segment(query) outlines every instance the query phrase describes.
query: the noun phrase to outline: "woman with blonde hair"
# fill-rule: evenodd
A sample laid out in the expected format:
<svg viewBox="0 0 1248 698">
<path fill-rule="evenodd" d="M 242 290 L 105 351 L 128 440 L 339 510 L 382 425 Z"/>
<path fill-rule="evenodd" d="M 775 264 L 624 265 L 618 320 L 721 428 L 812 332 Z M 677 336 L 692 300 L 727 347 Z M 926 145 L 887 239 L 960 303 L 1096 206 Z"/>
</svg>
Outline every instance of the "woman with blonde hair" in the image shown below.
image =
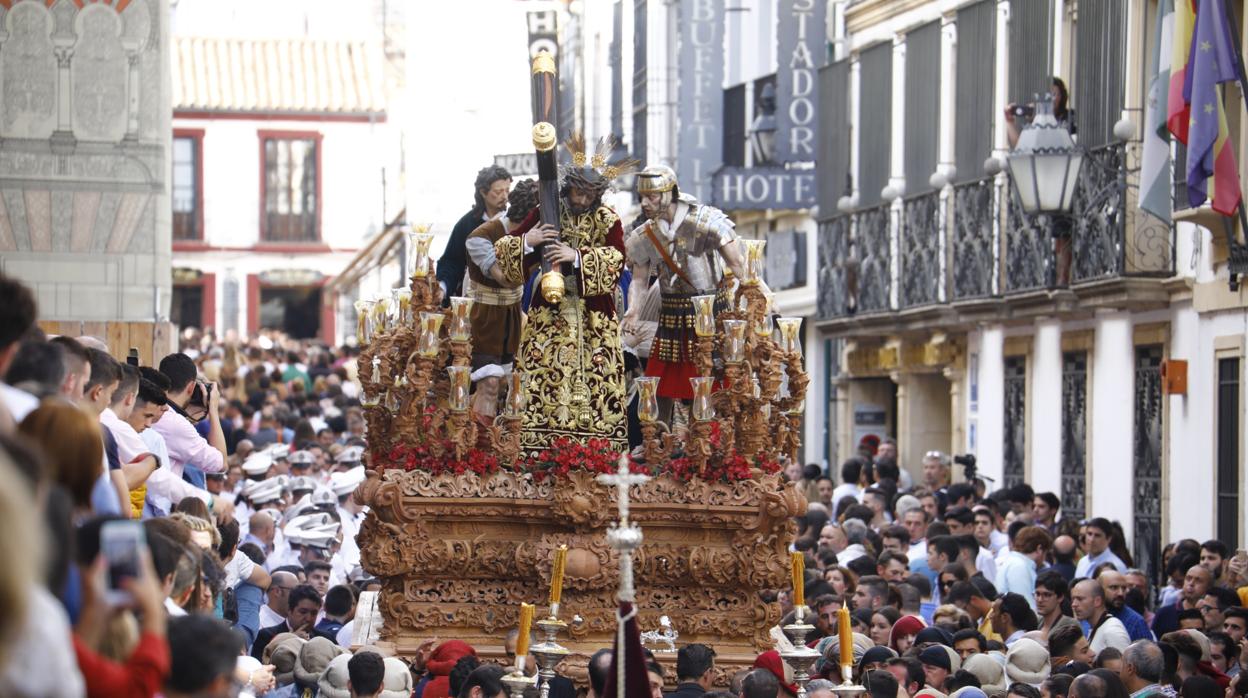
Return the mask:
<svg viewBox="0 0 1248 698">
<path fill-rule="evenodd" d="M 103 439 L 98 419 L 75 405 L 56 399 L 46 400 L 20 423 L 18 431 L 42 451 L 49 481 L 64 488 L 71 495 L 78 517 L 92 512 L 91 498 L 93 489 L 103 474 L 104 466 Z"/>
</svg>

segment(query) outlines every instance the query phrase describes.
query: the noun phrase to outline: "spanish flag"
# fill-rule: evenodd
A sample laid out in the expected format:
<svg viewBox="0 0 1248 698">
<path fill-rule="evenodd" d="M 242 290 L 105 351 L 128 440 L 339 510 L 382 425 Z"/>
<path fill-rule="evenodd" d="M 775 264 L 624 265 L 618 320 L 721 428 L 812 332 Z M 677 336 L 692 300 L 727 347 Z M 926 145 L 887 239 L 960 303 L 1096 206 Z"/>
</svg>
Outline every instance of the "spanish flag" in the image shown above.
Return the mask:
<svg viewBox="0 0 1248 698">
<path fill-rule="evenodd" d="M 1194 0 L 1175 0 L 1173 18 L 1169 74 L 1170 80 L 1168 95 L 1166 124 L 1173 136 L 1185 145 L 1188 141 L 1188 130 L 1191 110 L 1190 103 L 1185 100 L 1185 85 L 1195 19 Z"/>
<path fill-rule="evenodd" d="M 1184 85 L 1185 99 L 1189 107 L 1186 177 L 1190 206 L 1201 206 L 1210 197 L 1214 211 L 1226 216 L 1235 215 L 1241 200 L 1240 182 L 1228 130 L 1219 83 L 1237 81 L 1239 77 L 1239 63 L 1222 0 L 1199 0 L 1196 22 Z"/>
</svg>

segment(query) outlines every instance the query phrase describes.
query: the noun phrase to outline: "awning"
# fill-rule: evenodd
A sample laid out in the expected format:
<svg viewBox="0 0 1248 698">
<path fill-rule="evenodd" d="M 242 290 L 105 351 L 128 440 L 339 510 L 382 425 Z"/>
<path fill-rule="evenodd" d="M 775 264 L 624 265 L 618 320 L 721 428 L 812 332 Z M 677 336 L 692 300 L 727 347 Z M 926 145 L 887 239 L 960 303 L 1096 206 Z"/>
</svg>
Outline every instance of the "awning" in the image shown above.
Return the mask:
<svg viewBox="0 0 1248 698">
<path fill-rule="evenodd" d="M 357 253 L 346 266 L 343 271 L 326 285 L 325 290 L 334 293 L 341 293 L 357 284 L 369 272 L 388 263 L 399 254 L 403 244 L 403 229 L 406 224 L 406 213 L 405 208 L 378 234 L 361 249 Z"/>
</svg>

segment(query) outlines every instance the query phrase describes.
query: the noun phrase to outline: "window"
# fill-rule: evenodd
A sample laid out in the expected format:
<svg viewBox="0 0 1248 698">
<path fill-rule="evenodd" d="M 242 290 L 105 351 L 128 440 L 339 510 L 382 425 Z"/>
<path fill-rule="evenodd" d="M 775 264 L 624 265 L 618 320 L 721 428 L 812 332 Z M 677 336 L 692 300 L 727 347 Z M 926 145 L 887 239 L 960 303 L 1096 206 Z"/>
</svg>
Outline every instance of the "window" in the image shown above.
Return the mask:
<svg viewBox="0 0 1248 698">
<path fill-rule="evenodd" d="M 1218 358 L 1217 427 L 1217 507 L 1216 512 L 1217 538 L 1232 548 L 1237 547 L 1239 539 L 1239 470 L 1240 414 L 1239 403 L 1240 377 L 1240 358 Z"/>
<path fill-rule="evenodd" d="M 647 106 L 649 102 L 647 91 L 647 76 L 648 72 L 647 53 L 647 34 L 648 0 L 634 0 L 633 9 L 634 18 L 633 25 L 633 58 L 634 70 L 632 84 L 632 133 L 633 143 L 632 156 L 644 163 L 650 162 L 647 152 L 648 143 L 647 134 Z"/>
<path fill-rule="evenodd" d="M 202 223 L 202 131 L 175 131 L 173 140 L 172 161 L 172 238 L 176 241 L 194 241 L 201 240 L 203 236 Z"/>
<path fill-rule="evenodd" d="M 723 107 L 724 117 L 723 140 L 723 162 L 725 166 L 734 167 L 744 167 L 747 134 L 746 123 L 746 85 L 742 83 L 733 87 L 727 88 L 723 91 Z"/>
<path fill-rule="evenodd" d="M 875 206 L 882 201 L 881 190 L 888 184 L 890 165 L 892 109 L 891 104 L 893 47 L 891 42 L 883 42 L 860 52 L 860 97 L 857 135 L 859 146 L 858 171 L 860 206 L 865 207 Z"/>
<path fill-rule="evenodd" d="M 263 162 L 261 239 L 266 242 L 315 242 L 320 240 L 319 221 L 319 198 L 320 134 L 279 134 L 261 132 Z"/>
</svg>

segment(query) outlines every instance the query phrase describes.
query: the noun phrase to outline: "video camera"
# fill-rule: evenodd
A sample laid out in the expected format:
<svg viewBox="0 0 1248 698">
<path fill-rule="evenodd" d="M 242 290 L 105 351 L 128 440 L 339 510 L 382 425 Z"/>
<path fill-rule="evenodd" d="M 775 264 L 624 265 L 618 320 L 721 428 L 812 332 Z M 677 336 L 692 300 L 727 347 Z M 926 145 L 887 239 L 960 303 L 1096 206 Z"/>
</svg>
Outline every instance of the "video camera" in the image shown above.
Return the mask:
<svg viewBox="0 0 1248 698">
<path fill-rule="evenodd" d="M 963 466 L 965 479 L 969 482 L 974 480 L 977 476 L 977 459 L 975 455 L 971 453 L 959 455 L 953 455 L 953 463 Z"/>
</svg>

